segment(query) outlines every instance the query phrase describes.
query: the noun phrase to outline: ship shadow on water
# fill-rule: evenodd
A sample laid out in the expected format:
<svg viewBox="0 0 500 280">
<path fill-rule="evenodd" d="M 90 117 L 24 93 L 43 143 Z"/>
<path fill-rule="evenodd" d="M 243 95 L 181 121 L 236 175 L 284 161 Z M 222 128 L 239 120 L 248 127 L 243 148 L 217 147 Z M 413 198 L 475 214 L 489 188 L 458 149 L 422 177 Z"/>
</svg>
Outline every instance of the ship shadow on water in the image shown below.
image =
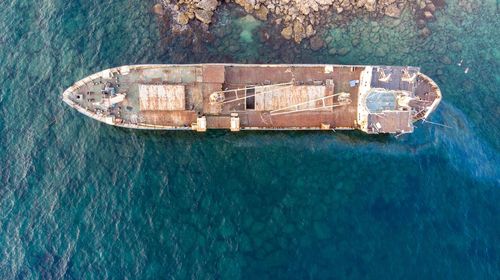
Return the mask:
<svg viewBox="0 0 500 280">
<path fill-rule="evenodd" d="M 108 127 L 123 137 L 132 134 L 138 137 L 153 138 L 171 138 L 189 140 L 197 140 L 220 139 L 224 142 L 230 142 L 235 143 L 239 142 L 254 141 L 256 147 L 261 144 L 266 145 L 258 140 L 273 140 L 271 144 L 275 145 L 275 140 L 280 139 L 285 139 L 290 141 L 311 140 L 318 138 L 330 139 L 334 141 L 340 141 L 353 144 L 374 143 L 372 142 L 383 143 L 389 143 L 395 141 L 397 137 L 390 134 L 377 134 L 369 135 L 363 132 L 355 130 L 331 130 L 323 131 L 319 130 L 303 131 L 287 130 L 265 131 L 250 130 L 235 132 L 231 132 L 227 130 L 211 130 L 201 133 L 190 130 L 165 131 L 167 130 L 139 130 L 117 127 Z"/>
</svg>

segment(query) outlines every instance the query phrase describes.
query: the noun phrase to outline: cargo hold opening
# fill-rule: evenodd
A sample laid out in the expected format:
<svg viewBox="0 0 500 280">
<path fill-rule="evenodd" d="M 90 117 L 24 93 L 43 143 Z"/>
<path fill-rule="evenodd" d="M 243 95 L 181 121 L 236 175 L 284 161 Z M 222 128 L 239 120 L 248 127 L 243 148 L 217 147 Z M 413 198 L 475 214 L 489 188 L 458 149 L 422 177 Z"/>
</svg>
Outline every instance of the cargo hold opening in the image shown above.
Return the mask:
<svg viewBox="0 0 500 280">
<path fill-rule="evenodd" d="M 245 100 L 245 108 L 248 110 L 255 110 L 255 88 L 253 87 L 251 88 L 247 88 L 246 91 L 246 96 L 247 96 Z"/>
</svg>

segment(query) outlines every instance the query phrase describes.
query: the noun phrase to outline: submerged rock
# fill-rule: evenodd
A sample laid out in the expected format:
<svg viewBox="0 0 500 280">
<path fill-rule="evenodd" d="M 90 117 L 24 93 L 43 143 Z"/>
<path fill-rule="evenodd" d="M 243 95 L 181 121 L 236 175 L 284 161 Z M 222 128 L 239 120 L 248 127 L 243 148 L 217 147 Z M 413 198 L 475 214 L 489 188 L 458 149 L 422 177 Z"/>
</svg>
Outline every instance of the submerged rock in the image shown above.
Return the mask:
<svg viewBox="0 0 500 280">
<path fill-rule="evenodd" d="M 217 8 L 218 4 L 218 1 L 216 0 L 200 0 L 196 5 L 198 8 L 207 11 L 213 11 Z"/>
<path fill-rule="evenodd" d="M 449 46 L 450 50 L 457 52 L 461 51 L 462 49 L 462 43 L 458 41 L 456 41 L 452 43 Z"/>
<path fill-rule="evenodd" d="M 451 60 L 448 56 L 444 56 L 440 58 L 440 62 L 444 64 L 449 65 L 453 62 Z"/>
<path fill-rule="evenodd" d="M 429 11 L 425 11 L 424 13 L 424 17 L 428 20 L 432 19 L 434 18 L 433 14 Z"/>
<path fill-rule="evenodd" d="M 385 57 L 387 54 L 387 49 L 383 48 L 385 47 L 377 47 L 375 51 L 375 56 L 380 57 Z"/>
<path fill-rule="evenodd" d="M 352 46 L 357 47 L 361 42 L 362 41 L 358 38 L 354 38 L 351 42 Z"/>
<path fill-rule="evenodd" d="M 263 21 L 266 21 L 268 16 L 269 10 L 264 6 L 263 6 L 256 10 L 255 15 L 257 18 Z"/>
<path fill-rule="evenodd" d="M 223 219 L 223 220 L 219 228 L 219 232 L 222 237 L 224 238 L 228 238 L 234 235 L 235 234 L 235 230 L 234 226 L 229 220 Z"/>
<path fill-rule="evenodd" d="M 366 0 L 365 4 L 364 5 L 365 9 L 370 12 L 371 12 L 375 11 L 377 3 L 376 4 L 376 0 Z M 362 2 L 361 0 L 360 2 Z"/>
<path fill-rule="evenodd" d="M 417 22 L 417 27 L 419 28 L 423 28 L 427 25 L 426 24 L 425 20 L 421 19 L 420 18 Z"/>
<path fill-rule="evenodd" d="M 194 13 L 196 18 L 197 19 L 206 24 L 210 24 L 211 23 L 211 19 L 213 15 L 213 12 L 201 9 L 196 9 Z"/>
<path fill-rule="evenodd" d="M 177 22 L 182 25 L 184 25 L 188 24 L 190 19 L 188 15 L 185 13 L 179 13 L 177 18 Z"/>
<path fill-rule="evenodd" d="M 427 27 L 425 27 L 419 31 L 419 34 L 420 36 L 425 38 L 429 36 L 430 34 L 431 36 L 431 30 Z"/>
<path fill-rule="evenodd" d="M 153 6 L 153 12 L 157 15 L 164 15 L 165 13 L 163 5 L 159 3 L 158 3 Z"/>
<path fill-rule="evenodd" d="M 431 2 L 432 3 L 428 3 L 426 6 L 426 10 L 427 9 L 432 13 L 434 13 L 436 10 L 436 6 Z"/>
<path fill-rule="evenodd" d="M 315 30 L 314 30 L 312 25 L 308 25 L 306 28 L 306 37 L 310 37 L 315 34 Z"/>
<path fill-rule="evenodd" d="M 243 42 L 249 43 L 253 42 L 253 36 L 254 30 L 262 23 L 256 19 L 251 15 L 246 15 L 246 16 L 237 20 L 236 23 L 241 29 L 240 38 Z"/>
<path fill-rule="evenodd" d="M 401 11 L 396 4 L 393 4 L 385 8 L 385 15 L 395 18 L 399 18 L 401 14 Z"/>
<path fill-rule="evenodd" d="M 290 40 L 292 38 L 293 30 L 291 26 L 288 26 L 284 28 L 281 32 L 281 34 L 285 39 Z"/>
<path fill-rule="evenodd" d="M 341 49 L 337 50 L 337 54 L 341 56 L 347 55 L 350 51 L 350 49 L 346 47 L 342 47 L 344 48 L 339 48 Z"/>
<path fill-rule="evenodd" d="M 296 43 L 300 43 L 306 36 L 305 29 L 301 22 L 297 21 L 295 21 L 293 26 L 294 40 Z"/>
<path fill-rule="evenodd" d="M 320 36 L 316 35 L 310 39 L 310 45 L 311 49 L 315 51 L 318 50 L 322 49 L 324 47 L 324 43 L 323 39 Z"/>
<path fill-rule="evenodd" d="M 314 232 L 317 238 L 320 239 L 326 239 L 330 237 L 331 235 L 331 231 L 329 227 L 326 224 L 316 221 L 313 225 Z"/>
</svg>

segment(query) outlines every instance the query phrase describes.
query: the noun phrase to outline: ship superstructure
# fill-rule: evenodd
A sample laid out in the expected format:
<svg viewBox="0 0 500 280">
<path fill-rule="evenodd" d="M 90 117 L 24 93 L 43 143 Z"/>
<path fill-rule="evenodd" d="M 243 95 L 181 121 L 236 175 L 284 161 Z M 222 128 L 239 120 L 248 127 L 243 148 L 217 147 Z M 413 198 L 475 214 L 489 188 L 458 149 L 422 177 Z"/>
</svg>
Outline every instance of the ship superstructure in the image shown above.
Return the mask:
<svg viewBox="0 0 500 280">
<path fill-rule="evenodd" d="M 368 133 L 409 133 L 413 131 L 415 121 L 427 118 L 440 102 L 441 93 L 437 85 L 416 67 L 381 66 L 307 65 L 194 64 L 190 65 L 130 65 L 108 69 L 89 76 L 77 82 L 63 93 L 63 101 L 80 112 L 99 121 L 115 126 L 140 129 L 191 130 L 203 132 L 209 129 L 227 129 L 232 131 L 249 130 L 345 130 L 358 129 Z"/>
</svg>

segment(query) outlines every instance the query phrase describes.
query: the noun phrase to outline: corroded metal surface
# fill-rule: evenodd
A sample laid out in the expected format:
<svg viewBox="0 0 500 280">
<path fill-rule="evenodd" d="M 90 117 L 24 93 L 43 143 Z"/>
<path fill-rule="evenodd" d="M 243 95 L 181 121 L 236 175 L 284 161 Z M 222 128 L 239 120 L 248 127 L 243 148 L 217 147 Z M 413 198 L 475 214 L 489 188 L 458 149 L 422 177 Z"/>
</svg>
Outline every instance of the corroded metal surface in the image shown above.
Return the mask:
<svg viewBox="0 0 500 280">
<path fill-rule="evenodd" d="M 227 64 L 196 64 L 192 65 L 133 65 L 113 68 L 94 74 L 79 81 L 63 93 L 63 100 L 78 111 L 90 117 L 109 124 L 123 127 L 145 129 L 190 129 L 201 131 L 208 129 L 257 130 L 294 129 L 359 129 L 369 133 L 407 133 L 413 131 L 413 121 L 427 117 L 435 109 L 441 98 L 441 92 L 432 80 L 419 72 L 419 68 L 413 67 L 315 65 L 249 65 Z"/>
</svg>

